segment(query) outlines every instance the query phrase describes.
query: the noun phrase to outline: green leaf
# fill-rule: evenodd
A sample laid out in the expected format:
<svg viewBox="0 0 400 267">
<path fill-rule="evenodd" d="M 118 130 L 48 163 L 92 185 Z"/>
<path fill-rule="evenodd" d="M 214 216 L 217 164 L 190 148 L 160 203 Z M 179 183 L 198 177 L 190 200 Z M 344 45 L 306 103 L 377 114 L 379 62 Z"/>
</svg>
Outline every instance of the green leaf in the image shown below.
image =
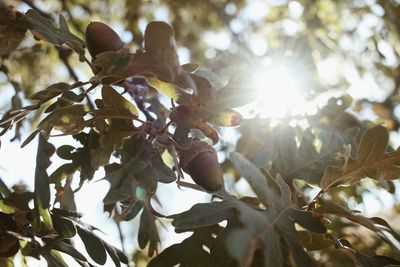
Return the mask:
<svg viewBox="0 0 400 267">
<path fill-rule="evenodd" d="M 86 113 L 84 105 L 69 105 L 71 106 L 59 107 L 54 111 L 50 114 L 39 123 L 38 128 L 42 130 L 48 135 L 53 128 L 57 130 L 61 131 L 66 134 L 73 134 L 81 131 L 86 125 L 84 118 L 84 116 Z"/>
<path fill-rule="evenodd" d="M 318 198 L 318 206 L 315 211 L 324 214 L 332 214 L 342 218 L 345 218 L 353 222 L 363 226 L 369 229 L 373 232 L 379 235 L 382 239 L 384 241 L 392 246 L 392 248 L 399 252 L 392 238 L 388 238 L 388 234 L 392 235 L 395 239 L 400 240 L 399 234 L 385 221 L 381 218 L 376 217 L 368 218 L 360 214 L 352 212 L 342 205 L 333 201 L 322 198 Z"/>
<path fill-rule="evenodd" d="M 112 259 L 115 265 L 116 266 L 120 266 L 120 262 L 125 263 L 123 264 L 128 264 L 129 260 L 125 253 L 117 248 L 111 245 L 104 241 L 103 242 L 103 243 L 108 253 Z"/>
<path fill-rule="evenodd" d="M 291 218 L 297 223 L 304 228 L 310 231 L 317 233 L 322 234 L 326 233 L 326 229 L 324 225 L 317 219 L 312 215 L 312 212 L 308 212 L 299 210 L 292 208 L 294 209 L 290 209 L 289 213 Z"/>
<path fill-rule="evenodd" d="M 114 263 L 116 267 L 120 267 L 121 266 L 120 261 L 116 252 L 115 248 L 111 246 L 106 246 L 108 245 L 104 244 L 107 252 L 110 256 Z"/>
<path fill-rule="evenodd" d="M 389 141 L 389 135 L 387 129 L 382 126 L 377 126 L 367 130 L 362 136 L 358 148 L 358 156 L 354 159 L 349 155 L 345 156 L 345 163 L 340 167 L 328 166 L 325 171 L 320 184 L 322 189 L 325 190 L 343 184 L 349 184 L 360 180 L 367 177 L 379 180 L 392 180 L 400 177 L 400 149 L 390 153 L 386 153 L 386 149 Z"/>
<path fill-rule="evenodd" d="M 318 198 L 318 203 L 319 205 L 316 211 L 325 214 L 331 214 L 346 218 L 349 220 L 361 225 L 365 226 L 373 231 L 377 231 L 377 230 L 370 219 L 358 213 L 354 213 L 346 208 L 346 207 L 336 202 L 322 198 Z"/>
<path fill-rule="evenodd" d="M 119 115 L 127 117 L 135 118 L 138 117 L 138 112 L 136 108 L 131 102 L 127 100 L 113 88 L 110 86 L 103 86 L 102 91 L 102 97 L 104 108 L 103 110 L 102 108 L 102 113 L 104 112 L 106 116 L 108 112 L 112 113 L 109 115 Z"/>
<path fill-rule="evenodd" d="M 4 197 L 8 197 L 11 193 L 10 189 L 8 187 L 4 182 L 3 179 L 0 178 L 0 192 Z"/>
<path fill-rule="evenodd" d="M 203 245 L 205 245 L 210 248 L 212 240 L 211 235 L 213 232 L 209 230 L 209 227 L 204 229 L 196 229 L 193 234 L 188 238 L 178 244 L 175 244 L 165 249 L 158 255 L 149 262 L 148 267 L 171 267 L 179 265 L 180 266 L 196 267 L 211 266 L 221 266 L 219 265 L 212 265 L 210 262 L 210 254 L 204 250 Z M 224 264 L 229 263 L 225 257 Z M 227 265 L 221 265 L 224 266 L 235 266 L 234 265 Z"/>
<path fill-rule="evenodd" d="M 42 104 L 53 98 L 69 90 L 72 87 L 67 83 L 61 82 L 59 83 L 53 84 L 49 86 L 45 89 L 35 93 L 31 96 L 32 101 L 33 100 L 40 100 Z"/>
<path fill-rule="evenodd" d="M 101 265 L 104 265 L 106 261 L 107 257 L 106 250 L 104 245 L 101 239 L 94 234 L 91 230 L 92 229 L 86 229 L 79 226 L 78 228 L 77 226 L 78 233 L 83 242 L 87 252 L 92 259 L 97 263 Z"/>
<path fill-rule="evenodd" d="M 373 221 L 376 228 L 380 229 L 380 231 L 385 231 L 389 233 L 399 242 L 400 242 L 400 234 L 390 226 L 390 224 L 382 218 L 378 217 L 371 217 L 373 218 L 369 218 Z"/>
<path fill-rule="evenodd" d="M 333 245 L 334 243 L 332 240 L 325 238 L 325 235 L 312 233 L 307 231 L 304 231 L 300 230 L 302 231 L 297 231 L 298 234 L 302 244 L 307 250 L 307 251 L 311 251 L 322 250 Z"/>
<path fill-rule="evenodd" d="M 339 241 L 337 245 L 339 249 L 345 250 L 346 251 L 353 255 L 352 259 L 353 259 L 357 266 L 364 267 L 372 267 L 393 266 L 398 266 L 400 265 L 400 261 L 396 259 L 390 257 L 378 255 L 370 256 L 364 254 L 359 251 L 350 244 L 350 242 L 345 239 L 339 239 Z"/>
<path fill-rule="evenodd" d="M 35 208 L 38 212 L 37 216 L 41 216 L 43 218 L 45 227 L 48 229 L 52 229 L 51 221 L 47 209 L 50 204 L 50 195 L 49 178 L 46 169 L 51 165 L 50 157 L 55 153 L 55 148 L 52 144 L 47 142 L 46 138 L 40 133 L 39 138 L 38 147 L 36 160 L 35 179 L 35 188 L 34 192 L 35 196 Z"/>
<path fill-rule="evenodd" d="M 74 174 L 78 167 L 71 163 L 66 163 L 57 168 L 49 177 L 51 183 L 55 184 L 56 186 L 61 187 L 61 182 L 68 177 L 69 177 L 73 174 Z"/>
<path fill-rule="evenodd" d="M 109 51 L 98 54 L 92 64 L 102 70 L 96 75 L 95 79 L 100 80 L 105 84 L 109 84 L 114 83 L 118 81 L 124 80 L 126 78 L 130 76 L 134 76 L 136 69 L 130 70 L 131 64 L 134 57 L 133 54 L 122 54 L 113 51 Z M 140 72 L 140 70 L 137 71 Z"/>
<path fill-rule="evenodd" d="M 73 158 L 72 153 L 71 153 L 74 149 L 75 151 L 75 147 L 74 147 L 70 145 L 63 145 L 59 147 L 58 147 L 56 151 L 57 156 L 58 156 L 63 159 L 68 160 L 72 160 Z"/>
<path fill-rule="evenodd" d="M 83 261 L 87 261 L 86 257 L 81 254 L 77 249 L 70 245 L 64 242 L 60 241 L 56 241 L 54 242 L 50 242 L 49 244 L 51 245 L 52 249 L 65 253 L 78 260 Z"/>
<path fill-rule="evenodd" d="M 54 227 L 54 228 L 61 237 L 66 238 L 71 238 L 75 236 L 77 232 L 77 230 L 74 223 L 69 219 L 65 218 L 62 216 L 57 215 L 53 213 L 52 215 L 52 219 Z"/>
<path fill-rule="evenodd" d="M 123 220 L 125 221 L 129 221 L 136 217 L 142 208 L 143 208 L 144 204 L 142 201 L 138 201 L 137 199 L 128 210 L 124 210 L 122 216 L 123 214 Z"/>
<path fill-rule="evenodd" d="M 109 181 L 111 185 L 110 189 L 103 200 L 104 204 L 109 204 L 135 197 L 138 190 L 137 189 L 142 187 L 150 192 L 154 192 L 157 186 L 157 182 L 154 178 L 156 177 L 156 173 L 152 169 L 146 162 L 134 158 L 122 167 L 116 170 L 109 173 L 103 178 Z"/>
<path fill-rule="evenodd" d="M 53 250 L 49 250 L 49 249 L 45 247 L 46 248 L 40 249 L 40 254 L 44 257 L 48 264 L 48 266 L 57 267 L 68 267 L 67 265 L 62 258 L 60 254 Z"/>
<path fill-rule="evenodd" d="M 183 212 L 179 214 L 175 214 L 167 217 L 173 219 L 172 225 L 174 226 L 176 230 L 190 230 L 194 228 L 206 227 L 217 224 L 222 221 L 230 218 L 235 215 L 236 209 L 234 203 L 225 201 L 220 202 L 204 203 L 194 205 L 190 210 Z"/>
<path fill-rule="evenodd" d="M 267 206 L 268 204 L 268 191 L 267 182 L 266 178 L 257 167 L 239 153 L 235 152 L 230 152 L 230 158 L 235 168 L 240 174 L 242 176 L 248 181 L 251 187 L 258 197 L 263 204 Z"/>
<path fill-rule="evenodd" d="M 148 243 L 149 245 L 148 252 L 148 256 L 151 257 L 153 256 L 154 252 L 158 253 L 158 246 L 160 242 L 160 239 L 155 222 L 155 218 L 146 207 L 142 212 L 140 220 L 140 224 L 139 229 L 138 238 L 139 248 L 144 249 Z"/>
<path fill-rule="evenodd" d="M 176 179 L 175 175 L 171 169 L 163 162 L 158 150 L 154 148 L 152 143 L 139 134 L 136 134 L 124 140 L 123 146 L 120 151 L 121 155 L 121 161 L 122 165 L 113 165 L 115 167 L 106 172 L 106 176 L 103 178 L 110 182 L 111 186 L 109 191 L 103 201 L 105 204 L 109 204 L 135 197 L 137 197 L 140 201 L 141 197 L 136 193 L 143 191 L 150 195 L 154 194 L 158 181 L 166 183 L 172 182 Z"/>
<path fill-rule="evenodd" d="M 70 32 L 67 23 L 65 19 L 61 14 L 59 18 L 60 24 L 58 29 L 53 22 L 49 19 L 42 16 L 34 9 L 29 9 L 24 16 L 24 20 L 27 26 L 37 38 L 42 39 L 53 44 L 57 45 L 61 45 L 65 43 L 75 50 L 81 49 L 83 50 L 84 46 L 84 42 L 79 38 Z"/>
<path fill-rule="evenodd" d="M 177 51 L 176 43 L 174 37 L 174 31 L 170 25 L 164 22 L 160 21 L 151 21 L 147 26 L 145 30 L 144 37 L 144 41 L 145 55 L 152 64 L 153 73 L 156 73 L 156 76 L 165 81 L 176 81 L 182 70 L 179 61 Z"/>
<path fill-rule="evenodd" d="M 232 161 L 241 174 L 249 181 L 258 196 L 266 197 L 268 194 L 268 202 L 265 210 L 259 210 L 249 206 L 241 202 L 238 202 L 238 217 L 241 227 L 232 229 L 227 237 L 227 248 L 231 255 L 238 261 L 240 266 L 246 266 L 251 260 L 256 250 L 261 249 L 263 252 L 263 258 L 266 266 L 282 266 L 286 259 L 282 252 L 283 241 L 287 244 L 294 261 L 297 266 L 316 266 L 315 262 L 305 251 L 299 240 L 294 224 L 294 220 L 300 222 L 304 225 L 318 232 L 326 232 L 322 225 L 308 213 L 304 214 L 300 212 L 294 211 L 295 207 L 291 200 L 291 191 L 288 185 L 279 175 L 273 177 L 267 172 L 261 173 L 257 167 L 238 153 L 231 154 Z M 264 245 L 268 242 L 268 246 Z"/>
<path fill-rule="evenodd" d="M 170 83 L 162 81 L 156 77 L 152 76 L 153 77 L 145 77 L 145 78 L 147 82 L 150 86 L 155 88 L 157 91 L 166 96 L 169 98 L 171 98 L 176 102 L 182 103 L 186 101 L 190 96 L 178 86 L 172 83 Z"/>
<path fill-rule="evenodd" d="M 57 193 L 56 200 L 59 201 L 61 209 L 65 209 L 69 210 L 76 211 L 76 206 L 74 193 L 71 187 L 72 179 L 72 177 L 68 177 L 66 181 L 64 186 L 61 188 L 57 188 Z"/>
<path fill-rule="evenodd" d="M 40 131 L 40 129 L 37 129 L 29 135 L 21 145 L 21 148 L 25 147 L 28 144 L 33 140 Z"/>
</svg>

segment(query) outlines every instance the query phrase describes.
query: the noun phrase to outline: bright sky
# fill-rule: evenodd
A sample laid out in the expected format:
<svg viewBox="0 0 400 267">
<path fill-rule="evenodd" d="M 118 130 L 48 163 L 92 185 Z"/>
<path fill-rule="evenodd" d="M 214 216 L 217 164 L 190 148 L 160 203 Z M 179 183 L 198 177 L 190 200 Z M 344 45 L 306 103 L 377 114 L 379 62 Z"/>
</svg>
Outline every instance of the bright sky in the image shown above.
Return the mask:
<svg viewBox="0 0 400 267">
<path fill-rule="evenodd" d="M 332 91 L 318 102 L 307 103 L 304 98 L 304 93 L 308 86 L 302 82 L 302 73 L 293 69 L 290 64 L 281 61 L 270 64 L 265 64 L 252 76 L 255 98 L 260 100 L 256 103 L 256 110 L 263 117 L 278 119 L 286 115 L 309 114 L 316 112 L 316 108 L 324 104 L 329 96 L 340 96 L 344 91 Z M 342 76 L 349 82 L 350 86 L 346 92 L 356 99 L 364 97 L 374 100 L 383 100 L 390 91 L 390 82 L 386 85 L 387 90 L 382 90 L 382 86 L 376 82 L 371 74 L 361 75 L 349 61 L 336 55 L 332 56 L 318 62 L 317 70 L 323 83 L 335 86 Z M 10 186 L 21 181 L 26 184 L 32 189 L 37 144 L 35 140 L 21 150 L 17 142 L 9 143 L 13 133 L 7 133 L 1 140 L 0 159 L 1 165 L 0 174 L 2 179 Z M 108 183 L 104 181 L 87 183 L 76 195 L 79 211 L 84 214 L 83 220 L 99 228 L 107 233 L 107 241 L 116 246 L 120 247 L 116 226 L 102 211 L 102 200 L 108 189 Z M 167 215 L 184 211 L 190 208 L 195 203 L 208 201 L 210 196 L 190 189 L 179 189 L 174 185 L 159 185 L 159 197 L 162 203 L 166 203 L 164 207 L 157 209 L 162 213 Z M 271 8 L 265 0 L 248 0 L 249 4 L 230 25 L 232 31 L 239 32 L 246 27 L 248 23 L 257 22 L 269 13 Z M 212 58 L 216 49 L 224 50 L 229 48 L 231 40 L 231 34 L 225 31 L 205 33 L 205 40 L 210 47 L 206 56 Z M 291 19 L 283 22 L 283 30 L 289 34 L 293 34 L 302 29 L 296 22 L 296 18 L 302 15 L 303 8 L 299 2 L 291 0 L 289 8 Z M 382 203 L 377 202 L 371 195 L 367 195 L 365 199 L 368 209 L 364 211 L 369 215 L 391 207 L 394 202 L 392 196 L 384 192 L 380 192 Z M 250 35 L 250 48 L 255 55 L 262 56 L 268 51 L 269 47 L 263 35 Z M 360 39 L 365 38 L 373 27 L 378 27 L 380 22 L 376 18 L 382 12 L 376 6 L 374 15 L 365 18 L 360 27 Z M 136 233 L 131 229 L 137 229 L 137 218 L 132 222 L 122 224 L 127 237 L 126 248 L 131 252 L 136 245 Z M 380 52 L 385 55 L 388 66 L 396 64 L 397 60 L 393 51 L 388 43 L 381 40 L 378 45 Z M 161 245 L 166 247 L 181 240 L 184 235 L 177 236 L 169 226 L 167 236 L 163 231 L 162 236 L 168 237 Z M 190 61 L 190 51 L 182 46 L 178 51 L 182 64 Z M 350 40 L 344 38 L 340 41 L 341 46 L 351 51 L 361 49 Z M 168 10 L 161 6 L 154 15 L 157 19 L 168 20 Z M 67 143 L 71 140 L 64 138 L 54 138 L 49 141 L 58 146 Z M 132 37 L 121 27 L 114 28 L 119 32 L 124 40 L 128 40 Z M 224 136 L 238 138 L 231 131 L 223 131 Z M 400 135 L 392 135 L 396 146 L 400 144 Z M 227 13 L 235 11 L 235 6 L 231 5 L 226 8 Z M 57 157 L 53 157 L 54 166 L 58 166 L 61 162 Z M 94 180 L 98 180 L 104 175 L 101 170 Z M 273 5 L 284 1 L 276 0 L 269 2 Z M 245 188 L 247 182 L 239 181 Z M 147 24 L 143 20 L 142 29 Z M 267 57 L 263 62 L 271 62 Z M 353 27 L 349 21 L 347 27 Z M 246 114 L 246 107 L 242 111 Z"/>
</svg>

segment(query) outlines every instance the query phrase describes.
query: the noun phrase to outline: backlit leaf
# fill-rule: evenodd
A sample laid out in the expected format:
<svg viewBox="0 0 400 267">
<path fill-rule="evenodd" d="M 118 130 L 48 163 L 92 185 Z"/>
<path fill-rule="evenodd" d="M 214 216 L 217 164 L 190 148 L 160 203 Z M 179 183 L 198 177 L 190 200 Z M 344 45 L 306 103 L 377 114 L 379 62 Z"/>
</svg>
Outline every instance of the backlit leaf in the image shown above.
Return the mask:
<svg viewBox="0 0 400 267">
<path fill-rule="evenodd" d="M 238 126 L 241 122 L 242 118 L 241 114 L 236 111 L 229 109 L 217 113 L 209 118 L 205 119 L 209 122 L 215 125 L 226 127 Z"/>
<path fill-rule="evenodd" d="M 136 108 L 133 104 L 118 93 L 115 89 L 110 86 L 105 85 L 102 89 L 102 100 L 103 106 L 101 109 L 94 112 L 95 116 L 100 116 L 106 118 L 135 118 L 138 116 L 138 112 Z"/>
<path fill-rule="evenodd" d="M 160 80 L 156 77 L 152 76 L 153 77 L 147 77 L 145 78 L 148 84 L 152 87 L 153 87 L 159 92 L 167 97 L 172 99 L 177 102 L 181 102 L 181 103 L 185 101 L 189 98 L 189 94 L 185 92 L 178 86 L 172 83 L 165 82 Z"/>
<path fill-rule="evenodd" d="M 366 131 L 361 138 L 358 148 L 358 154 L 356 158 L 349 157 L 348 159 L 342 167 L 338 167 L 328 166 L 325 171 L 320 184 L 322 189 L 326 190 L 333 187 L 343 184 L 349 184 L 360 180 L 367 177 L 379 180 L 390 180 L 400 178 L 400 151 L 399 149 L 391 153 L 386 153 L 386 149 L 389 141 L 389 134 L 385 127 L 381 126 L 376 126 Z"/>
</svg>

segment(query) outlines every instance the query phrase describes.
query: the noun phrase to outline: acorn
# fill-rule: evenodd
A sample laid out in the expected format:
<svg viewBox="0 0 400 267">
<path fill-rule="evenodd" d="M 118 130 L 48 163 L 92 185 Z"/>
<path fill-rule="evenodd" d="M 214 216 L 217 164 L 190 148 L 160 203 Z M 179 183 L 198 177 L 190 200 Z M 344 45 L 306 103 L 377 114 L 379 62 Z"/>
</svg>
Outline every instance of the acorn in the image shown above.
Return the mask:
<svg viewBox="0 0 400 267">
<path fill-rule="evenodd" d="M 108 51 L 117 51 L 123 48 L 125 44 L 120 38 L 118 34 L 111 28 L 107 25 L 101 22 L 92 22 L 87 26 L 85 34 L 86 44 L 89 51 L 90 55 L 94 58 L 100 53 Z"/>
<path fill-rule="evenodd" d="M 179 163 L 182 168 L 185 172 L 191 176 L 194 182 L 202 187 L 209 192 L 214 192 L 219 190 L 224 187 L 223 173 L 222 169 L 218 161 L 217 155 L 215 149 L 211 146 L 204 142 L 197 140 L 193 140 L 188 149 L 178 149 Z"/>
</svg>

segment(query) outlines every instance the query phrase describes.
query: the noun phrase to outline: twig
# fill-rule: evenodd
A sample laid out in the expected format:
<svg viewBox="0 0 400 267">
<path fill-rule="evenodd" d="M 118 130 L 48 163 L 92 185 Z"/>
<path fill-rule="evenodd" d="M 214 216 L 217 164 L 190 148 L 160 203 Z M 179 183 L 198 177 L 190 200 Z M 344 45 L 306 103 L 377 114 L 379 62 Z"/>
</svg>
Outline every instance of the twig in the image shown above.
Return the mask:
<svg viewBox="0 0 400 267">
<path fill-rule="evenodd" d="M 201 186 L 194 184 L 186 182 L 180 180 L 176 182 L 179 186 L 190 188 L 198 191 L 205 192 L 206 192 Z"/>
<path fill-rule="evenodd" d="M 126 252 L 124 244 L 124 237 L 123 235 L 121 226 L 119 221 L 115 221 L 118 231 L 119 235 L 120 242 L 121 244 L 121 248 L 124 253 L 126 253 Z"/>
</svg>

